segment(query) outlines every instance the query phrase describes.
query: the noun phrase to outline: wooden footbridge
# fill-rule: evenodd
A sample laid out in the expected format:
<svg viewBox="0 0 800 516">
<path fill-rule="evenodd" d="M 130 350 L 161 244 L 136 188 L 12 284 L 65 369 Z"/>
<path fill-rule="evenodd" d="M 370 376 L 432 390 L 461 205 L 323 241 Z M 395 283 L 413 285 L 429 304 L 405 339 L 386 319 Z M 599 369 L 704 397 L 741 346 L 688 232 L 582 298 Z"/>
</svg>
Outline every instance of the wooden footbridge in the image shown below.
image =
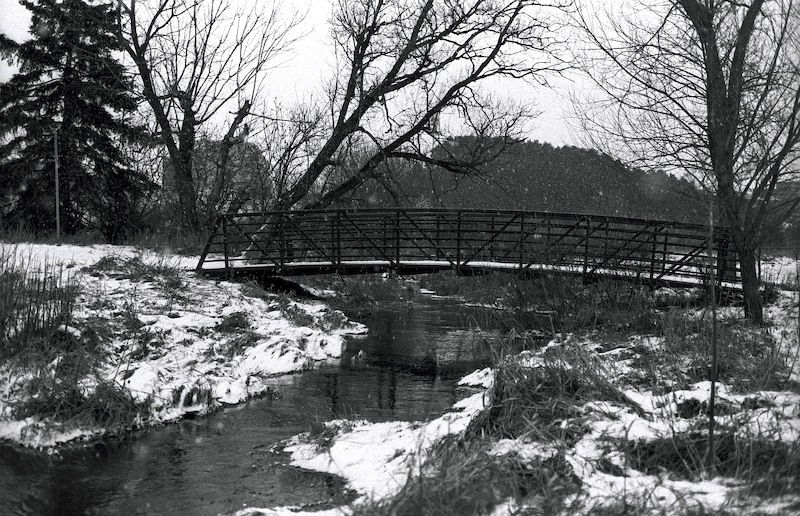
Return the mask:
<svg viewBox="0 0 800 516">
<path fill-rule="evenodd" d="M 391 271 L 406 274 L 451 270 L 464 274 L 498 270 L 523 275 L 545 273 L 576 274 L 588 279 L 595 277 L 616 277 L 656 285 L 696 285 L 709 281 L 709 228 L 704 225 L 648 219 L 523 211 L 430 209 L 405 209 L 399 208 L 289 211 L 230 214 L 220 216 L 196 267 L 199 272 L 229 276 L 245 273 L 276 275 L 302 275 L 326 273 L 353 274 Z M 739 286 L 738 265 L 727 228 L 716 227 L 711 238 L 714 274 L 719 283 L 735 289 Z"/>
</svg>

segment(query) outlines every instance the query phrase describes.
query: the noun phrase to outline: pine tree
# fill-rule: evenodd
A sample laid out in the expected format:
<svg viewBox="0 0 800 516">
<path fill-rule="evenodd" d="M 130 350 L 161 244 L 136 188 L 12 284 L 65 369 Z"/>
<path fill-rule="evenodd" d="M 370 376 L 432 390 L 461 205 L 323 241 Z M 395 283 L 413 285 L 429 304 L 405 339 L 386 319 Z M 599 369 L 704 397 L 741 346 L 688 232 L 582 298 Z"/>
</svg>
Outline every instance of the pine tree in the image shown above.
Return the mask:
<svg viewBox="0 0 800 516">
<path fill-rule="evenodd" d="M 0 226 L 21 227 L 36 232 L 51 231 L 55 226 L 54 146 L 57 140 L 59 159 L 60 212 L 63 231 L 68 234 L 90 227 L 98 228 L 112 241 L 120 239 L 133 220 L 135 202 L 149 187 L 148 181 L 127 167 L 119 146 L 124 139 L 134 136 L 138 131 L 124 122 L 124 115 L 137 108 L 125 70 L 112 54 L 119 49 L 113 26 L 113 4 L 71 0 L 22 0 L 22 4 L 32 13 L 30 40 L 17 44 L 7 39 L 0 40 L 0 54 L 13 53 L 20 70 L 8 83 L 0 84 Z"/>
</svg>

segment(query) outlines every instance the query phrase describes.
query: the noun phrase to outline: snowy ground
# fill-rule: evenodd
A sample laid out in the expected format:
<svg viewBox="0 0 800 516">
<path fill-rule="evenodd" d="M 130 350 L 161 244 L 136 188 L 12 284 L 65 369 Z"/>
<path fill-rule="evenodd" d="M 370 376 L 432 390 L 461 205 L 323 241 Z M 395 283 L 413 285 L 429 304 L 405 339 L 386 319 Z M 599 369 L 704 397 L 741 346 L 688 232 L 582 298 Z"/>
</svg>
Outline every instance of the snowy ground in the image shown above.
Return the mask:
<svg viewBox="0 0 800 516">
<path fill-rule="evenodd" d="M 24 260 L 32 271 L 44 269 L 44 264 L 61 264 L 81 287 L 73 323 L 67 330 L 78 335 L 88 327 L 99 328 L 109 337 L 102 343 L 109 353 L 99 377 L 125 387 L 146 409 L 139 415 L 137 426 L 153 425 L 183 417 L 188 413 L 205 413 L 222 404 L 235 404 L 267 390 L 263 379 L 312 367 L 315 363 L 340 357 L 343 349 L 343 335 L 366 332 L 365 326 L 349 322 L 340 312 L 334 313 L 321 303 L 299 303 L 234 283 L 213 281 L 197 277 L 192 271 L 198 258 L 163 255 L 128 247 L 102 245 L 88 246 L 21 244 L 0 244 L 0 255 Z M 57 423 L 34 415 L 18 421 L 12 417 L 12 407 L 27 395 L 31 372 L 1 364 L 0 369 L 0 439 L 39 448 L 99 435 L 111 429 L 68 423 Z M 153 269 L 178 271 L 168 276 L 145 272 Z M 84 389 L 91 390 L 96 380 L 86 378 Z"/>
<path fill-rule="evenodd" d="M 664 338 L 643 336 L 630 338 L 629 344 L 606 351 L 590 338 L 574 339 L 570 336 L 554 340 L 543 349 L 518 355 L 514 360 L 525 368 L 543 367 L 542 355 L 566 346 L 579 346 L 599 361 L 606 377 L 622 392 L 627 402 L 591 401 L 578 408 L 581 416 L 574 421 L 586 431 L 575 443 L 541 442 L 528 436 L 517 439 L 500 439 L 489 452 L 496 456 L 511 455 L 534 466 L 558 455 L 563 456 L 580 482 L 580 490 L 564 499 L 562 514 L 617 513 L 622 507 L 634 514 L 789 514 L 799 512 L 800 497 L 792 494 L 800 479 L 786 479 L 789 486 L 781 496 L 760 498 L 746 494 L 747 481 L 719 475 L 689 481 L 665 467 L 653 472 L 640 467 L 618 447 L 621 442 L 637 443 L 639 447 L 664 441 L 667 451 L 683 437 L 706 427 L 703 411 L 710 396 L 710 382 L 701 382 L 661 393 L 631 388 L 625 380 L 634 370 L 640 349 L 661 347 Z M 490 400 L 495 371 L 488 368 L 467 376 L 459 383 L 482 390 L 453 407 L 455 411 L 428 423 L 376 423 L 337 421 L 327 423 L 333 435 L 321 442 L 308 434 L 295 437 L 285 448 L 295 466 L 342 476 L 360 496 L 351 506 L 312 513 L 330 515 L 350 514 L 359 504 L 396 495 L 421 467 L 433 444 L 447 435 L 460 433 Z M 787 391 L 759 391 L 736 394 L 725 384 L 717 384 L 718 428 L 735 430 L 734 437 L 746 443 L 768 442 L 787 446 L 796 461 L 800 439 L 800 394 Z M 796 356 L 798 349 L 797 323 L 798 297 L 796 292 L 782 291 L 777 301 L 765 310 L 777 343 L 787 356 Z M 308 514 L 299 507 L 249 508 L 239 511 L 236 516 Z M 493 514 L 512 514 L 539 509 L 511 500 L 497 506 Z M 799 367 L 795 362 L 792 377 L 797 382 Z"/>
<path fill-rule="evenodd" d="M 761 258 L 760 267 L 762 281 L 772 283 L 794 287 L 797 282 L 798 274 L 798 261 L 794 259 L 784 256 L 775 256 L 773 257 L 765 256 Z"/>
<path fill-rule="evenodd" d="M 146 264 L 174 260 L 173 265 L 191 270 L 196 260 L 162 256 L 130 248 L 21 245 L 14 249 L 34 262 L 60 261 L 78 276 L 83 289 L 74 326 L 100 321 L 112 327 L 114 337 L 104 344 L 113 352 L 102 374 L 121 383 L 136 399 L 149 402 L 149 411 L 142 415 L 142 424 L 155 424 L 181 417 L 190 412 L 204 412 L 220 404 L 236 403 L 266 390 L 263 379 L 309 367 L 342 354 L 342 334 L 365 331 L 364 327 L 346 322 L 323 305 L 288 302 L 269 295 L 256 295 L 240 284 L 204 280 L 189 272 L 181 272 L 179 289 L 160 280 L 131 277 L 124 265 L 134 258 Z M 733 513 L 786 514 L 800 507 L 796 497 L 758 500 L 741 496 L 742 482 L 721 476 L 691 482 L 664 471 L 639 470 L 619 448 L 619 441 L 651 443 L 679 436 L 702 427 L 702 410 L 688 410 L 705 405 L 711 388 L 707 381 L 657 393 L 625 385 L 641 348 L 661 346 L 660 337 L 637 336 L 627 344 L 608 350 L 589 338 L 574 339 L 567 336 L 555 340 L 540 351 L 523 353 L 514 359 L 531 370 L 542 366 L 542 354 L 567 346 L 580 346 L 598 360 L 610 381 L 621 390 L 627 401 L 591 401 L 581 405 L 579 422 L 586 431 L 572 444 L 541 442 L 529 437 L 496 441 L 490 453 L 497 456 L 512 454 L 532 464 L 561 453 L 580 482 L 580 490 L 565 499 L 566 513 L 615 511 L 623 500 L 631 513 Z M 461 433 L 489 402 L 495 371 L 484 369 L 462 380 L 479 391 L 458 403 L 451 412 L 429 422 L 372 423 L 342 420 L 329 422 L 325 440 L 304 434 L 294 438 L 282 448 L 296 467 L 340 475 L 360 497 L 354 504 L 396 495 L 429 455 L 432 445 L 448 435 Z M 797 446 L 800 441 L 800 397 L 797 393 L 756 391 L 742 394 L 718 384 L 719 424 L 747 438 Z M 11 404 L 23 393 L 27 378 L 0 366 L 0 438 L 39 448 L 104 432 L 103 428 L 77 428 L 32 418 L 16 421 L 8 417 Z M 797 352 L 798 292 L 783 291 L 765 312 L 778 345 L 789 357 Z M 303 514 L 300 507 L 239 510 L 238 516 Z M 511 500 L 497 507 L 494 514 L 510 514 L 526 509 Z M 776 260 L 771 266 L 785 280 L 795 265 Z M 340 507 L 313 514 L 350 514 L 350 507 Z M 125 319 L 136 318 L 136 330 L 126 333 Z M 792 378 L 800 381 L 800 364 L 794 363 Z M 287 320 L 287 312 L 296 321 L 309 322 L 301 326 Z"/>
</svg>

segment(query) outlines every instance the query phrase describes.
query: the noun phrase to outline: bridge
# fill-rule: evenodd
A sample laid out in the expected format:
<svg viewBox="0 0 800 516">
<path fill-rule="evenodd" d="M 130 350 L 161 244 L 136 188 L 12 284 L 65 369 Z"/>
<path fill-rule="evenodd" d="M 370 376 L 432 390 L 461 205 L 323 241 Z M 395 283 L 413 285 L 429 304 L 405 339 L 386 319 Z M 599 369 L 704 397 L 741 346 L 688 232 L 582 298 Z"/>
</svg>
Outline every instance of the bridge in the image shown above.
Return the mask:
<svg viewBox="0 0 800 516">
<path fill-rule="evenodd" d="M 219 217 L 203 251 L 197 267 L 198 272 L 232 277 L 242 273 L 292 276 L 324 273 L 357 274 L 391 271 L 406 274 L 453 270 L 461 275 L 497 270 L 526 275 L 549 273 L 581 275 L 586 280 L 598 277 L 613 277 L 657 285 L 687 286 L 707 283 L 709 276 L 708 254 L 710 249 L 717 284 L 738 289 L 740 282 L 736 256 L 727 227 L 715 227 L 712 235 L 706 225 L 662 220 L 577 214 L 498 210 L 412 209 L 396 208 L 283 211 L 223 214 Z"/>
</svg>

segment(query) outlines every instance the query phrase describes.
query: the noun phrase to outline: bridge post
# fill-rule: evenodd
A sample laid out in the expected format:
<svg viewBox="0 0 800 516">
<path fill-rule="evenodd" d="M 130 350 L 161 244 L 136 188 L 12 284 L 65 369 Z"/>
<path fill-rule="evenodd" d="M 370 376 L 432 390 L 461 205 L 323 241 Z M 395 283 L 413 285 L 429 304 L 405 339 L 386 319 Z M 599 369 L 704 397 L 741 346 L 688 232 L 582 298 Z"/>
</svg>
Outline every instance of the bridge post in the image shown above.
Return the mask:
<svg viewBox="0 0 800 516">
<path fill-rule="evenodd" d="M 287 244 L 284 233 L 284 223 L 283 219 L 284 215 L 283 213 L 277 213 L 276 223 L 278 226 L 278 237 L 279 259 L 280 268 L 283 269 L 285 265 L 286 259 L 286 250 Z"/>
<path fill-rule="evenodd" d="M 461 254 L 462 236 L 462 214 L 461 210 L 457 210 L 457 224 L 456 245 L 455 268 L 457 275 L 460 275 Z"/>
<path fill-rule="evenodd" d="M 339 213 L 337 210 L 330 218 L 326 217 L 326 220 L 329 220 L 329 226 L 330 234 L 329 247 L 334 267 L 335 265 L 337 274 L 341 272 L 340 269 L 341 260 L 339 248 L 339 238 L 338 229 Z"/>
<path fill-rule="evenodd" d="M 653 288 L 654 277 L 655 273 L 656 247 L 657 249 L 657 235 L 658 229 L 655 229 L 651 235 L 651 248 L 650 273 L 650 277 L 649 281 L 650 285 L 650 288 Z"/>
<path fill-rule="evenodd" d="M 342 264 L 342 233 L 341 229 L 342 223 L 341 216 L 341 212 L 337 211 L 335 219 L 335 224 L 336 232 L 335 236 L 336 246 L 335 253 L 337 264 L 337 271 L 341 273 L 342 269 L 341 262 Z"/>
<path fill-rule="evenodd" d="M 396 208 L 395 213 L 395 260 L 394 267 L 396 271 L 399 272 L 400 252 L 400 208 Z"/>
<path fill-rule="evenodd" d="M 491 240 L 489 244 L 489 252 L 490 262 L 494 262 L 494 254 L 495 220 L 495 214 L 491 214 L 491 225 L 490 238 Z"/>
<path fill-rule="evenodd" d="M 230 256 L 228 236 L 227 223 L 227 214 L 223 214 L 222 222 L 223 244 L 223 249 L 224 263 L 226 274 L 229 278 L 232 277 L 232 271 L 230 268 Z"/>
<path fill-rule="evenodd" d="M 441 237 L 441 216 L 437 211 L 436 216 L 436 225 L 435 242 L 436 257 L 437 261 L 443 257 L 446 258 L 446 256 L 442 250 L 443 245 Z"/>
<path fill-rule="evenodd" d="M 518 275 L 520 278 L 523 276 L 524 264 L 524 254 L 525 232 L 525 213 L 523 212 L 520 219 L 519 250 L 519 270 Z"/>
<path fill-rule="evenodd" d="M 724 237 L 720 238 L 715 235 L 713 248 L 714 247 L 717 253 L 716 260 L 716 265 L 717 269 L 716 276 L 716 282 L 721 289 L 722 284 L 727 278 L 728 265 L 730 261 L 728 257 L 729 251 L 729 239 Z M 760 269 L 759 271 L 759 280 L 760 278 Z M 716 233 L 719 234 L 718 230 Z"/>
<path fill-rule="evenodd" d="M 586 231 L 584 239 L 584 250 L 583 271 L 582 275 L 584 283 L 587 281 L 588 265 L 589 239 L 591 232 L 591 219 L 588 217 L 584 217 L 586 224 Z"/>
<path fill-rule="evenodd" d="M 382 245 L 384 249 L 388 249 L 389 245 L 389 217 L 381 217 L 382 223 Z"/>
</svg>

